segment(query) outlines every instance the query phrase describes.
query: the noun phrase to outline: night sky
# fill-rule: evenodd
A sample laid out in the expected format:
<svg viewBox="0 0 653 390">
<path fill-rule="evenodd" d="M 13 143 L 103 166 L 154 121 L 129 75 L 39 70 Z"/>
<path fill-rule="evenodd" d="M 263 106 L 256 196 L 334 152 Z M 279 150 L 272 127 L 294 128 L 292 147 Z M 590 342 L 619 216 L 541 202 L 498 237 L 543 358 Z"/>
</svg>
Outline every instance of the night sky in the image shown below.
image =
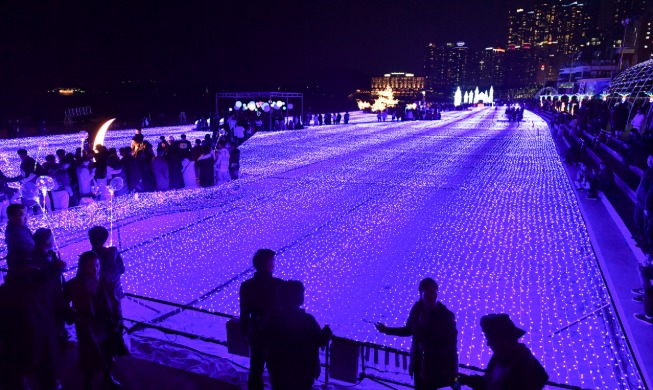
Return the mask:
<svg viewBox="0 0 653 390">
<path fill-rule="evenodd" d="M 391 71 L 422 72 L 424 47 L 428 42 L 466 41 L 472 48 L 505 44 L 508 8 L 532 7 L 533 0 L 401 1 L 375 0 L 232 1 L 228 0 L 200 1 L 50 1 L 38 6 L 26 1 L 5 0 L 0 8 L 1 87 L 4 93 L 16 90 L 35 91 L 56 87 L 102 88 L 126 80 L 155 80 L 160 83 L 175 85 L 206 85 L 216 89 L 268 87 L 292 85 L 310 74 L 337 69 L 376 75 Z"/>
</svg>

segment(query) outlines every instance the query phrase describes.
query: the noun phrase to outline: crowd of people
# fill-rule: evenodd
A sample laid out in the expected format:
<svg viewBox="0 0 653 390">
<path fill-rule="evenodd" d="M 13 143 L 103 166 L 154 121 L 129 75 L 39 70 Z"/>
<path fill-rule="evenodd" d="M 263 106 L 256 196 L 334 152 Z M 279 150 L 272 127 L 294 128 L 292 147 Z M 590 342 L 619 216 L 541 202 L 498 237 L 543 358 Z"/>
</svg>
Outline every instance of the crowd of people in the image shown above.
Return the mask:
<svg viewBox="0 0 653 390">
<path fill-rule="evenodd" d="M 634 208 L 634 230 L 632 238 L 636 241 L 636 245 L 642 249 L 644 256 L 638 265 L 638 271 L 641 285 L 632 289 L 635 301 L 643 304 L 644 308 L 643 313 L 634 313 L 635 319 L 649 325 L 653 325 L 653 150 L 653 115 L 646 115 L 653 107 L 649 102 L 632 108 L 632 119 L 628 122 L 631 110 L 626 102 L 617 103 L 610 107 L 608 102 L 597 99 L 584 100 L 582 105 L 573 104 L 570 111 L 557 111 L 562 107 L 548 102 L 543 109 L 554 113 L 551 127 L 557 139 L 563 136 L 565 128 L 570 128 L 572 132 L 586 132 L 594 137 L 589 147 L 595 148 L 600 143 L 604 143 L 619 151 L 623 167 L 635 166 L 644 171 L 635 191 Z M 574 186 L 579 190 L 588 192 L 587 199 L 598 199 L 598 191 L 608 194 L 615 188 L 614 173 L 602 159 L 598 169 L 588 167 L 583 159 L 585 149 L 589 146 L 581 138 L 581 142 L 574 143 L 563 155 L 563 161 L 579 166 Z"/>
<path fill-rule="evenodd" d="M 374 325 L 380 333 L 397 336 L 412 336 L 409 373 L 413 377 L 416 390 L 433 390 L 445 387 L 459 388 L 462 383 L 476 390 L 542 389 L 548 380 L 548 374 L 527 347 L 518 341 L 526 332 L 516 326 L 507 314 L 491 314 L 482 317 L 480 323 L 493 354 L 484 375 L 465 375 L 458 372 L 457 330 L 454 313 L 437 300 L 439 285 L 431 278 L 425 278 L 418 284 L 419 298 L 412 308 L 405 326 L 391 327 L 379 322 Z M 256 271 L 253 277 L 242 283 L 240 289 L 240 319 L 241 329 L 250 346 L 250 370 L 248 380 L 248 390 L 263 390 L 263 371 L 267 364 L 272 388 L 276 390 L 309 390 L 320 373 L 319 348 L 327 344 L 333 333 L 327 325 L 321 328 L 313 317 L 300 308 L 304 300 L 304 285 L 299 281 L 284 281 L 273 276 L 275 265 L 275 252 L 269 249 L 259 249 L 253 257 L 253 264 Z"/>
<path fill-rule="evenodd" d="M 12 182 L 30 183 L 35 184 L 41 176 L 49 176 L 54 184 L 46 199 L 39 200 L 49 209 L 59 210 L 82 204 L 88 204 L 95 199 L 102 200 L 132 192 L 164 191 L 172 189 L 208 187 L 239 179 L 240 155 L 239 145 L 243 141 L 235 137 L 228 142 L 224 136 L 213 137 L 208 133 L 203 140 L 197 138 L 193 145 L 183 133 L 177 141 L 171 136 L 167 138 L 161 136 L 156 147 L 146 140 L 138 128 L 129 146 L 123 147 L 118 150 L 98 145 L 93 151 L 87 142 L 84 148 L 77 148 L 74 154 L 63 149 L 56 150 L 56 154 L 46 155 L 44 161 L 36 161 L 24 148 L 17 151 L 21 160 L 19 176 L 7 177 L 0 171 L 0 219 L 6 218 L 6 208 L 11 204 L 20 200 L 22 204 L 38 212 L 37 201 L 8 185 Z M 116 188 L 110 185 L 112 178 L 122 178 L 123 188 Z"/>
<path fill-rule="evenodd" d="M 11 390 L 25 390 L 36 383 L 41 390 L 53 390 L 63 388 L 57 377 L 57 361 L 68 344 L 69 336 L 65 324 L 74 324 L 78 347 L 79 367 L 83 375 L 83 389 L 92 389 L 99 372 L 105 387 L 115 389 L 120 387 L 111 372 L 115 358 L 129 353 L 123 339 L 123 333 L 121 301 L 124 297 L 120 276 L 126 271 L 121 256 L 116 247 L 105 247 L 109 234 L 106 228 L 98 225 L 87 231 L 92 250 L 81 254 L 78 261 L 76 276 L 66 281 L 64 277 L 65 263 L 54 249 L 54 239 L 50 229 L 38 229 L 32 234 L 27 224 L 30 214 L 22 204 L 12 204 L 7 208 L 8 220 L 6 230 L 7 257 L 8 271 L 0 288 L 0 388 Z"/>
<path fill-rule="evenodd" d="M 350 115 L 348 111 L 344 115 L 340 113 L 314 113 L 308 112 L 304 114 L 304 118 L 303 122 L 306 126 L 313 125 L 313 126 L 330 125 L 348 124 L 350 119 Z"/>
</svg>

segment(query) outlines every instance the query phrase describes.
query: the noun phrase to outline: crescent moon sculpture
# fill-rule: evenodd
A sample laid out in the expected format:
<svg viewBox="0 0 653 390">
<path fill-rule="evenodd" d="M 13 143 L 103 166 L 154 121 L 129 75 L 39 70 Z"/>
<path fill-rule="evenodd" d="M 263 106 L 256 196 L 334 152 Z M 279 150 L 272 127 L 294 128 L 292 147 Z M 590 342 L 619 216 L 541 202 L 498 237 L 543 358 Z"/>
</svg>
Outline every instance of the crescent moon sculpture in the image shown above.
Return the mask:
<svg viewBox="0 0 653 390">
<path fill-rule="evenodd" d="M 106 133 L 108 130 L 110 126 L 116 119 L 117 118 L 114 118 L 107 121 L 103 124 L 102 125 L 98 131 L 93 144 L 93 150 L 95 150 L 98 144 L 99 145 L 104 145 L 104 141 Z"/>
</svg>

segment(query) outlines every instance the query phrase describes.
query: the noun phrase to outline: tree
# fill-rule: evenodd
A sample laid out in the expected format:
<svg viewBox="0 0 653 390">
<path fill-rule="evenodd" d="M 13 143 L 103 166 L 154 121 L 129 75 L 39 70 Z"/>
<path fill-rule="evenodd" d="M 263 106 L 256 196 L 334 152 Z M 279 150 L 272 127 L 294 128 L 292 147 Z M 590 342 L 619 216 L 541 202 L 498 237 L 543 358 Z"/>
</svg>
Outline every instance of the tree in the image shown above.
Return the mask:
<svg viewBox="0 0 653 390">
<path fill-rule="evenodd" d="M 397 105 L 399 101 L 396 99 L 394 99 L 394 95 L 392 90 L 389 86 L 384 90 L 379 92 L 379 96 L 374 102 L 372 106 L 372 111 L 382 111 L 389 107 L 393 107 Z"/>
</svg>

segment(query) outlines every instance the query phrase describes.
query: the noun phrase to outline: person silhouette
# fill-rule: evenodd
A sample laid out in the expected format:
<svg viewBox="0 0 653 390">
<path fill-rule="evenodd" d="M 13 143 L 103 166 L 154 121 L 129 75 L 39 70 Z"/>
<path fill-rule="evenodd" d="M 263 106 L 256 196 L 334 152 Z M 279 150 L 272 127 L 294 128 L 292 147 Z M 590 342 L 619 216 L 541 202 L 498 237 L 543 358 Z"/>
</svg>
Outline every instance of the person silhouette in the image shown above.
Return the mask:
<svg viewBox="0 0 653 390">
<path fill-rule="evenodd" d="M 314 317 L 300 308 L 304 301 L 304 285 L 299 281 L 284 281 L 279 287 L 278 296 L 279 309 L 272 313 L 263 328 L 263 339 L 268 352 L 267 363 L 272 388 L 276 390 L 310 390 L 320 373 L 319 348 L 325 346 L 332 336 L 332 332 L 328 325 L 321 329 Z"/>
<path fill-rule="evenodd" d="M 253 258 L 253 264 L 256 271 L 254 276 L 241 284 L 239 293 L 240 303 L 240 319 L 241 329 L 250 346 L 250 368 L 248 380 L 248 390 L 262 390 L 264 386 L 262 377 L 266 360 L 266 350 L 262 340 L 263 327 L 269 316 L 277 307 L 277 291 L 283 280 L 271 276 L 275 266 L 275 252 L 269 249 L 258 249 Z"/>
<path fill-rule="evenodd" d="M 488 346 L 492 349 L 493 355 L 483 376 L 475 375 L 471 376 L 461 375 L 461 383 L 477 390 L 494 389 L 498 390 L 521 389 L 537 390 L 544 388 L 549 376 L 539 362 L 525 345 L 518 341 L 527 332 L 515 326 L 508 314 L 501 314 L 490 314 L 482 317 L 480 323 L 486 338 Z"/>
<path fill-rule="evenodd" d="M 413 377 L 416 390 L 430 390 L 453 385 L 458 370 L 457 339 L 457 332 L 454 314 L 449 310 L 441 302 L 437 302 L 438 292 L 438 283 L 431 278 L 425 278 L 419 284 L 420 299 L 413 305 L 405 326 L 401 327 L 388 327 L 379 321 L 374 325 L 378 331 L 387 335 L 402 336 L 413 336 L 410 354 L 409 374 Z"/>
</svg>

